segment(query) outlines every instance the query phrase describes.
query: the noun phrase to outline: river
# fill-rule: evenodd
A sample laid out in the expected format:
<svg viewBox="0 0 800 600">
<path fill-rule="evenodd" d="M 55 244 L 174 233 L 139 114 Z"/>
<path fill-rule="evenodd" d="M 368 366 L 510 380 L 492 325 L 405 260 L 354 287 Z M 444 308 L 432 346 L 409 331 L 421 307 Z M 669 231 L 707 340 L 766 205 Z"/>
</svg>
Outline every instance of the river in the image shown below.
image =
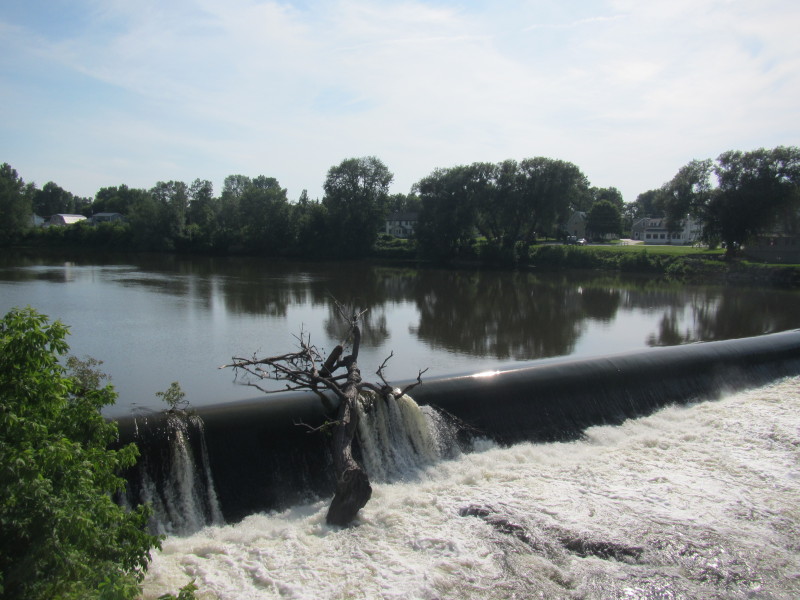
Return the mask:
<svg viewBox="0 0 800 600">
<path fill-rule="evenodd" d="M 109 416 L 122 416 L 140 408 L 159 409 L 158 393 L 177 380 L 194 407 L 256 397 L 257 390 L 236 384 L 232 372 L 217 368 L 235 356 L 276 355 L 294 349 L 301 330 L 322 350 L 333 348 L 347 333 L 333 306 L 333 299 L 366 309 L 360 363 L 365 373 L 371 373 L 392 353 L 386 372 L 390 379 L 410 379 L 426 368 L 426 378 L 476 371 L 560 356 L 595 356 L 650 347 L 745 337 L 800 327 L 800 292 L 736 287 L 692 286 L 610 274 L 542 273 L 400 267 L 364 263 L 303 263 L 237 258 L 223 259 L 164 256 L 104 256 L 80 254 L 46 255 L 8 253 L 0 258 L 0 310 L 29 305 L 71 327 L 71 354 L 98 359 L 120 396 L 116 405 L 106 410 Z"/>
<path fill-rule="evenodd" d="M 441 453 L 452 433 L 429 408 L 406 402 L 404 422 L 415 439 L 416 454 L 393 441 L 391 461 L 368 440 L 374 426 L 361 432 L 362 451 L 375 492 L 352 528 L 329 527 L 324 523 L 329 497 L 292 502 L 288 508 L 246 515 L 236 523 L 222 524 L 219 515 L 166 538 L 145 579 L 145 598 L 155 598 L 194 579 L 201 599 L 464 599 L 792 599 L 800 596 L 800 376 L 794 375 L 762 386 L 684 405 L 687 397 L 664 398 L 658 412 L 617 425 L 592 426 L 575 441 L 502 445 L 477 435 L 466 449 Z M 29 305 L 71 326 L 72 353 L 99 358 L 121 397 L 109 416 L 159 408 L 154 394 L 178 380 L 195 407 L 254 397 L 254 389 L 237 385 L 230 372 L 216 368 L 234 355 L 275 354 L 291 349 L 302 330 L 322 349 L 331 347 L 345 336 L 332 299 L 367 309 L 360 363 L 367 374 L 392 352 L 388 376 L 407 379 L 427 367 L 427 378 L 563 357 L 586 357 L 758 335 L 800 328 L 799 293 L 766 289 L 685 285 L 604 274 L 506 272 L 397 267 L 364 263 L 278 263 L 258 260 L 169 257 L 48 257 L 12 254 L 0 258 L 0 309 Z M 240 453 L 240 475 L 266 494 L 270 493 L 248 453 Z M 207 467 L 203 482 L 223 477 Z M 177 475 L 196 478 L 190 467 Z M 213 485 L 203 488 L 214 499 Z M 430 449 L 420 460 L 419 447 Z"/>
<path fill-rule="evenodd" d="M 650 416 L 615 426 L 591 427 L 580 441 L 548 444 L 523 443 L 504 448 L 488 442 L 471 453 L 406 472 L 393 482 L 375 483 L 373 497 L 350 529 L 326 526 L 327 499 L 295 506 L 282 512 L 252 515 L 235 525 L 207 527 L 190 536 L 170 536 L 155 556 L 144 587 L 148 599 L 194 580 L 204 597 L 222 600 L 301 599 L 546 599 L 550 600 L 793 599 L 800 597 L 800 377 L 791 377 L 760 388 L 685 407 L 670 406 Z"/>
</svg>

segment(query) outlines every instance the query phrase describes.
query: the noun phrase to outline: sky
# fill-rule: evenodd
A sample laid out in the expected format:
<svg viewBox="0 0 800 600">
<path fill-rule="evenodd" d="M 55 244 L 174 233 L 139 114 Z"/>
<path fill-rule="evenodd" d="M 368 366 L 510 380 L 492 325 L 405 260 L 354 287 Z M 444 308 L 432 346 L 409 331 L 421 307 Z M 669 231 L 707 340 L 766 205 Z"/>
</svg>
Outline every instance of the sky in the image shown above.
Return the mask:
<svg viewBox="0 0 800 600">
<path fill-rule="evenodd" d="M 714 158 L 725 151 L 800 144 L 800 3 L 795 0 L 303 0 L 293 1 L 227 0 L 3 0 L 0 15 L 0 158 L 40 188 L 50 180 L 78 196 L 91 197 L 102 187 L 120 185 L 149 189 L 159 181 L 208 179 L 218 194 L 227 175 L 274 176 L 295 201 L 305 188 L 311 198 L 321 198 L 327 170 L 347 158 L 376 155 L 394 174 L 393 193 L 408 193 L 413 184 L 437 169 L 478 162 L 542 156 L 576 163 L 594 187 L 618 187 L 627 202 L 671 179 L 680 167 L 694 159 Z"/>
</svg>

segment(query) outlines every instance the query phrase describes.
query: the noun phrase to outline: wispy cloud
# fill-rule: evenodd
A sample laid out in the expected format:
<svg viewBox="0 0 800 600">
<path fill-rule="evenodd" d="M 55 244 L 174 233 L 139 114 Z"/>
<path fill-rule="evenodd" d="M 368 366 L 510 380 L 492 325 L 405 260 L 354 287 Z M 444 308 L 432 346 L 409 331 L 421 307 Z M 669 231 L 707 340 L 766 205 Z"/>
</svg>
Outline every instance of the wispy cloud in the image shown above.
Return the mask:
<svg viewBox="0 0 800 600">
<path fill-rule="evenodd" d="M 29 13 L 0 17 L 0 106 L 7 118 L 0 128 L 7 160 L 28 179 L 53 181 L 87 196 L 103 185 L 127 184 L 148 187 L 158 180 L 208 178 L 219 184 L 228 173 L 275 176 L 295 198 L 303 188 L 318 196 L 327 168 L 347 157 L 375 153 L 396 173 L 396 190 L 403 191 L 435 168 L 466 162 L 543 155 L 575 161 L 596 185 L 620 187 L 628 200 L 668 179 L 686 161 L 732 149 L 797 142 L 800 118 L 800 44 L 792 28 L 800 19 L 800 7 L 788 0 L 753 3 L 725 0 L 680 0 L 646 3 L 624 0 L 569 3 L 510 3 L 339 0 L 303 3 L 239 0 L 221 3 L 210 0 L 155 1 L 85 0 L 67 4 L 73 29 L 64 32 L 31 7 Z"/>
</svg>

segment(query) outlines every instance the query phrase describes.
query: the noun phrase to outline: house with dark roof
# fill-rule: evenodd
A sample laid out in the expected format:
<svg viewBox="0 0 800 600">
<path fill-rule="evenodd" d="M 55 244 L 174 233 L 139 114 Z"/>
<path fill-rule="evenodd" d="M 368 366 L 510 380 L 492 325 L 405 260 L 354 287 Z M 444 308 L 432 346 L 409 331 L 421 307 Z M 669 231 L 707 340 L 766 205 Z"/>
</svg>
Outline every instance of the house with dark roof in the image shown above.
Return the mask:
<svg viewBox="0 0 800 600">
<path fill-rule="evenodd" d="M 387 217 L 385 224 L 385 233 L 398 238 L 408 238 L 412 236 L 415 230 L 416 225 L 418 221 L 418 212 L 394 212 Z"/>
</svg>

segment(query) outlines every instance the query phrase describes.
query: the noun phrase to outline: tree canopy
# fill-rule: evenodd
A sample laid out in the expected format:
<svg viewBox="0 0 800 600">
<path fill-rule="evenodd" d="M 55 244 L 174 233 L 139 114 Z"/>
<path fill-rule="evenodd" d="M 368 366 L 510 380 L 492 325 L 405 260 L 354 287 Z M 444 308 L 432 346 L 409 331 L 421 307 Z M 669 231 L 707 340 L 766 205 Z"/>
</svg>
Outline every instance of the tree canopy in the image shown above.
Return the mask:
<svg viewBox="0 0 800 600">
<path fill-rule="evenodd" d="M 347 159 L 329 170 L 324 185 L 325 194 L 323 202 L 330 220 L 336 226 L 330 232 L 339 243 L 331 245 L 330 252 L 348 256 L 365 256 L 371 251 L 388 211 L 389 187 L 394 177 L 385 164 L 374 156 Z"/>
<path fill-rule="evenodd" d="M 418 239 L 424 252 L 435 258 L 452 258 L 466 251 L 478 231 L 491 246 L 509 253 L 518 244 L 530 244 L 540 235 L 553 235 L 573 210 L 577 210 L 591 201 L 587 179 L 576 165 L 568 162 L 540 157 L 519 161 L 507 160 L 500 163 L 478 163 L 435 171 L 416 185 L 422 207 L 418 228 Z"/>
<path fill-rule="evenodd" d="M 725 152 L 715 160 L 695 160 L 682 167 L 671 181 L 663 186 L 665 211 L 672 228 L 689 215 L 702 221 L 704 239 L 710 243 L 722 242 L 726 245 L 727 253 L 731 256 L 741 244 L 745 244 L 758 234 L 777 228 L 796 234 L 800 207 L 800 148 L 780 146 L 772 149 L 759 149 L 748 152 L 734 151 Z"/>
<path fill-rule="evenodd" d="M 608 200 L 600 200 L 593 205 L 587 216 L 587 230 L 594 236 L 603 237 L 610 234 L 619 234 L 621 230 L 621 218 L 619 209 L 617 205 Z"/>
<path fill-rule="evenodd" d="M 66 327 L 28 308 L 11 310 L 0 322 L 0 526 L 0 597 L 29 600 L 57 598 L 131 598 L 138 595 L 138 584 L 144 576 L 151 548 L 158 545 L 158 539 L 145 532 L 149 512 L 143 506 L 129 511 L 116 504 L 111 496 L 125 485 L 119 471 L 134 464 L 138 453 L 134 444 L 115 450 L 107 449 L 116 439 L 117 428 L 100 414 L 100 409 L 116 400 L 112 387 L 99 387 L 99 378 L 89 363 L 70 360 L 74 372 L 68 373 L 58 360 L 68 352 Z"/>
<path fill-rule="evenodd" d="M 34 184 L 26 184 L 7 163 L 0 170 L 0 207 L 6 217 L 0 222 L 0 245 L 26 239 L 45 244 L 67 244 L 139 251 L 172 251 L 272 257 L 354 258 L 372 255 L 387 216 L 392 212 L 417 213 L 416 231 L 410 240 L 403 240 L 403 252 L 410 250 L 427 259 L 486 258 L 507 262 L 521 260 L 540 238 L 563 238 L 566 221 L 576 210 L 588 214 L 597 206 L 596 220 L 605 210 L 607 219 L 590 228 L 596 234 L 623 232 L 605 203 L 612 205 L 624 220 L 625 230 L 642 217 L 665 217 L 670 230 L 679 231 L 689 215 L 701 222 L 705 242 L 726 244 L 730 251 L 779 223 L 795 231 L 798 225 L 797 196 L 798 147 L 723 152 L 716 160 L 694 160 L 682 167 L 668 183 L 640 194 L 634 202 L 625 204 L 617 187 L 594 188 L 575 163 L 544 157 L 477 163 L 435 169 L 414 184 L 408 194 L 388 194 L 394 175 L 377 156 L 347 158 L 327 171 L 322 199 L 311 199 L 305 190 L 294 203 L 274 176 L 228 175 L 218 196 L 209 180 L 159 182 L 149 190 L 120 186 L 100 188 L 92 202 L 75 196 L 50 181 L 39 191 Z M 88 222 L 63 228 L 32 229 L 30 223 L 33 212 L 121 213 L 125 221 L 95 225 Z"/>
</svg>

